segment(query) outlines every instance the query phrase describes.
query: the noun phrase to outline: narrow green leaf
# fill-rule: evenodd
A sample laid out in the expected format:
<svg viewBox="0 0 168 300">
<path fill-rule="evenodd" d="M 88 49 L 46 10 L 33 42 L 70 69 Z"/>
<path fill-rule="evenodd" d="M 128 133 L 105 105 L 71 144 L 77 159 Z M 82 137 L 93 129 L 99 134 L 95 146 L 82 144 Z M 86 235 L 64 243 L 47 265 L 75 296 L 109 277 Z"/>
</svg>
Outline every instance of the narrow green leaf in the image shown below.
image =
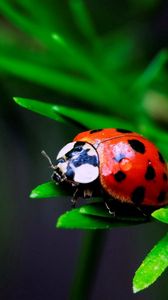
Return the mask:
<svg viewBox="0 0 168 300">
<path fill-rule="evenodd" d="M 94 202 L 90 204 L 72 210 L 67 212 L 61 216 L 59 218 L 56 225 L 58 228 L 75 229 L 108 229 L 116 227 L 125 226 L 127 226 L 139 224 L 143 222 L 146 222 L 146 218 L 142 217 L 134 216 L 132 214 L 132 220 L 130 214 L 125 213 L 125 216 L 123 216 L 124 212 L 119 212 L 119 207 L 117 212 L 116 210 L 114 215 L 109 213 L 103 202 L 101 204 L 100 200 L 98 203 Z"/>
<path fill-rule="evenodd" d="M 110 214 L 103 201 L 104 200 L 100 201 L 96 203 L 96 202 L 86 205 L 82 206 L 80 209 L 80 213 L 83 214 L 94 216 L 98 217 L 107 218 L 111 221 L 116 222 L 117 225 L 119 225 L 118 221 L 119 221 L 121 226 L 128 225 L 133 225 L 141 223 L 147 222 L 147 218 L 135 207 L 124 204 L 118 205 L 117 203 L 113 203 L 111 209 L 114 214 Z"/>
<path fill-rule="evenodd" d="M 141 76 L 136 80 L 134 87 L 136 89 L 142 89 L 142 90 L 148 87 L 151 83 L 159 74 L 161 70 L 165 65 L 168 59 L 168 51 L 164 49 L 165 50 L 162 50 L 157 54 L 149 65 L 145 70 Z"/>
<path fill-rule="evenodd" d="M 106 208 L 104 203 L 100 203 L 99 202 L 97 203 L 93 203 L 86 205 L 82 206 L 79 211 L 82 215 L 83 214 L 94 216 L 106 218 L 108 218 L 112 219 L 112 215 L 108 212 L 107 208 Z M 103 202 L 103 200 L 101 201 Z"/>
<path fill-rule="evenodd" d="M 134 293 L 138 292 L 146 288 L 156 281 L 157 279 L 163 272 L 168 266 L 168 233 L 164 238 L 160 240 L 150 252 L 145 259 L 136 272 L 134 277 L 133 280 L 133 289 Z"/>
<path fill-rule="evenodd" d="M 95 104 L 99 100 L 100 105 L 105 99 L 105 91 L 101 86 L 101 84 L 98 85 L 88 80 L 79 78 L 79 76 L 74 76 L 67 74 L 62 71 L 54 70 L 53 69 L 38 65 L 36 65 L 29 61 L 29 62 L 20 59 L 16 59 L 10 56 L 0 55 L 0 69 L 15 75 L 48 87 L 58 91 L 59 90 L 65 93 L 71 94 L 87 101 L 92 100 Z M 103 103 L 106 107 L 108 103 L 104 102 Z"/>
<path fill-rule="evenodd" d="M 93 65 L 92 61 L 85 53 L 80 50 L 76 42 L 74 46 L 70 40 L 67 41 L 65 32 L 59 33 L 56 31 L 53 35 L 51 32 L 54 26 L 59 27 L 55 22 L 60 20 L 53 14 L 52 6 L 46 7 L 44 3 L 36 3 L 29 1 L 24 1 L 19 0 L 21 7 L 22 5 L 26 12 L 25 15 L 20 9 L 16 9 L 12 4 L 6 1 L 2 0 L 0 2 L 0 11 L 16 26 L 21 30 L 27 33 L 36 40 L 40 39 L 40 44 L 43 44 L 51 52 L 48 55 L 45 49 L 45 53 L 47 57 L 54 54 L 53 61 L 53 67 L 56 61 L 60 63 L 61 62 L 62 66 L 69 66 L 73 67 L 73 70 L 77 70 L 87 75 L 90 74 L 93 78 L 97 77 L 97 69 Z M 8 57 L 4 56 L 2 59 L 6 63 L 2 66 L 6 65 L 6 69 L 14 74 L 15 65 L 14 57 Z M 25 68 L 26 66 L 25 61 L 19 60 L 16 62 L 19 70 L 15 70 L 18 75 L 28 79 L 25 74 L 29 68 Z M 35 79 L 32 71 L 32 80 L 39 82 L 42 77 L 39 73 L 39 78 Z M 45 69 L 44 72 L 46 79 L 47 84 L 47 74 Z M 67 31 L 68 28 L 65 24 L 64 31 Z M 37 68 L 34 68 L 34 73 L 39 71 Z M 21 67 L 23 71 L 22 74 L 19 67 Z M 33 16 L 28 15 L 29 11 Z M 36 5 L 39 9 L 34 9 Z M 9 66 L 6 61 L 6 60 L 9 61 Z M 32 63 L 29 60 L 28 65 Z M 60 43 L 60 39 L 64 43 Z M 37 18 L 36 22 L 33 21 Z M 49 69 L 48 72 L 49 75 Z"/>
<path fill-rule="evenodd" d="M 63 116 L 75 121 L 87 128 L 92 128 L 92 129 L 96 128 L 121 127 L 126 127 L 129 129 L 133 129 L 133 126 L 128 122 L 122 120 L 118 118 L 116 118 L 106 115 L 99 114 L 95 112 L 91 112 L 74 108 L 58 106 L 55 105 L 53 109 L 63 117 Z"/>
<path fill-rule="evenodd" d="M 114 118 L 100 114 L 96 113 L 69 107 L 61 106 L 53 104 L 46 103 L 38 101 L 25 98 L 14 97 L 15 102 L 23 107 L 50 118 L 60 122 L 71 123 L 74 121 L 87 128 L 92 128 L 90 129 L 99 128 L 118 127 L 133 130 L 133 126 L 131 124 L 121 120 L 117 118 Z"/>
<path fill-rule="evenodd" d="M 68 211 L 64 214 L 60 216 L 57 222 L 56 226 L 57 228 L 74 229 L 90 229 L 94 230 L 99 229 L 109 229 L 114 227 L 115 226 L 113 222 L 109 222 L 109 220 L 104 218 L 93 217 L 86 215 L 80 213 L 80 208 L 79 208 Z"/>
<path fill-rule="evenodd" d="M 24 31 L 37 38 L 39 36 L 44 40 L 48 39 L 47 38 L 47 31 L 45 27 L 42 28 L 42 27 L 36 25 L 36 23 L 33 23 L 33 19 L 29 16 L 31 15 L 26 16 L 26 14 L 20 13 L 20 10 L 13 7 L 12 4 L 7 1 L 1 0 L 0 3 L 0 11 L 12 22 L 20 29 Z"/>
<path fill-rule="evenodd" d="M 55 17 L 54 12 L 51 6 L 50 5 L 46 5 L 47 3 L 42 2 L 38 0 L 36 0 L 36 4 L 34 1 L 26 1 L 18 0 L 19 4 L 25 8 L 31 14 L 33 18 L 38 20 L 40 25 L 44 25 L 50 31 L 53 25 L 53 21 Z M 38 10 L 38 14 L 37 12 Z"/>
<path fill-rule="evenodd" d="M 60 196 L 67 195 L 67 191 L 66 193 L 65 190 L 61 189 L 61 187 L 57 185 L 53 182 L 49 182 L 42 184 L 38 186 L 34 189 L 32 191 L 30 195 L 30 198 L 41 198 L 56 197 Z"/>
<path fill-rule="evenodd" d="M 158 220 L 164 223 L 167 223 L 168 225 L 168 208 L 161 208 L 157 210 L 152 213 L 152 217 L 153 217 Z"/>
<path fill-rule="evenodd" d="M 70 0 L 70 2 L 69 2 L 71 10 L 73 14 L 74 19 L 77 25 L 81 31 L 91 42 L 92 43 L 96 41 L 96 35 L 95 30 L 86 5 L 85 1 L 81 0 Z"/>
<path fill-rule="evenodd" d="M 60 122 L 66 122 L 65 118 L 62 118 L 60 114 L 56 113 L 54 109 L 54 105 L 52 104 L 45 103 L 40 101 L 32 100 L 25 98 L 13 97 L 14 101 L 19 105 L 27 109 L 40 114 L 41 115 L 45 116 Z"/>
</svg>

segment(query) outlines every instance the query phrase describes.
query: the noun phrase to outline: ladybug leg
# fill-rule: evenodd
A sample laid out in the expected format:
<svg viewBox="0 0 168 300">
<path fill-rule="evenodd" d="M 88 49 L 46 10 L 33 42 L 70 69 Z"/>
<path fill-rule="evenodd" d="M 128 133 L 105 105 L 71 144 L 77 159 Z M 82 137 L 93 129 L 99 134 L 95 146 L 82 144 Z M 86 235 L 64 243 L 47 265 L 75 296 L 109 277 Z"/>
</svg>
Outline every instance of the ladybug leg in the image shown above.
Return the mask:
<svg viewBox="0 0 168 300">
<path fill-rule="evenodd" d="M 79 200 L 80 194 L 80 189 L 78 188 L 77 187 L 74 193 L 72 199 L 71 197 L 72 207 L 73 208 L 77 207 L 76 206 L 77 201 Z"/>
<path fill-rule="evenodd" d="M 109 205 L 108 200 L 105 196 L 104 201 L 105 205 L 109 213 L 109 215 L 110 213 L 112 217 L 115 217 L 116 214 L 114 210 L 111 210 L 111 209 Z"/>
<path fill-rule="evenodd" d="M 151 211 L 149 210 L 148 212 L 146 211 L 142 208 L 136 205 L 133 206 L 136 208 L 136 209 L 142 216 L 143 217 L 146 219 L 150 219 L 150 217 Z"/>
<path fill-rule="evenodd" d="M 92 190 L 88 188 L 83 190 L 83 192 L 81 193 L 81 188 L 76 188 L 76 189 L 71 200 L 73 209 L 76 205 L 76 204 L 80 197 L 89 198 L 92 196 L 93 192 Z M 83 193 L 83 196 L 82 194 Z"/>
<path fill-rule="evenodd" d="M 83 194 L 84 194 L 84 198 L 88 198 L 92 197 L 93 191 L 94 190 L 92 190 L 88 188 L 89 189 L 84 189 Z"/>
</svg>

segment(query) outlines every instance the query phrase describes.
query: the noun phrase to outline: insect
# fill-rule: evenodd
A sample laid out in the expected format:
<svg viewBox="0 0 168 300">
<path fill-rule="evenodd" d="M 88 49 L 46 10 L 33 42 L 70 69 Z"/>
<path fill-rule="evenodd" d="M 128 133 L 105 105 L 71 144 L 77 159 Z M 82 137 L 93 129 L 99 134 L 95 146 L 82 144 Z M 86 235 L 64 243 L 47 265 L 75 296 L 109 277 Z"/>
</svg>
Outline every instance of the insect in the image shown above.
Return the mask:
<svg viewBox="0 0 168 300">
<path fill-rule="evenodd" d="M 42 152 L 47 158 L 53 171 L 52 178 L 57 184 L 67 184 L 74 188 L 74 192 L 72 202 L 75 204 L 79 197 L 90 197 L 95 194 L 100 196 L 105 195 L 110 198 L 122 202 L 133 204 L 138 207 L 145 206 L 151 206 L 158 207 L 168 204 L 168 199 L 167 195 L 168 189 L 168 171 L 167 166 L 162 155 L 154 144 L 139 134 L 128 130 L 122 129 L 106 128 L 108 129 L 99 129 L 87 131 L 78 134 L 73 141 L 64 146 L 57 155 L 55 166 L 51 161 L 48 155 L 43 150 Z"/>
</svg>

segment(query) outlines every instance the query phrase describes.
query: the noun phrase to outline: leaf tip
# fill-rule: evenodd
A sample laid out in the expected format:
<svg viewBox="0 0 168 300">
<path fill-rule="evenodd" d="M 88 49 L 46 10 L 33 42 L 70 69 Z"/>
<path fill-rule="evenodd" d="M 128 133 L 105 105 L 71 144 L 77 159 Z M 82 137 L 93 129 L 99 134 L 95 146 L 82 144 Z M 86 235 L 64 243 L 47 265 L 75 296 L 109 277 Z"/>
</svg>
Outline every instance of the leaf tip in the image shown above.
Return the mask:
<svg viewBox="0 0 168 300">
<path fill-rule="evenodd" d="M 35 190 L 31 190 L 33 191 L 31 192 L 29 197 L 33 199 L 36 198 L 38 198 L 38 194 Z"/>
<path fill-rule="evenodd" d="M 57 221 L 56 224 L 56 228 L 62 228 L 62 220 L 63 216 L 60 216 Z"/>
<path fill-rule="evenodd" d="M 61 228 L 59 221 L 59 219 L 56 224 L 56 228 Z"/>
<path fill-rule="evenodd" d="M 151 215 L 153 217 L 159 221 L 163 222 L 164 223 L 168 223 L 168 209 L 167 207 L 165 208 L 161 208 L 154 211 Z"/>
<path fill-rule="evenodd" d="M 134 294 L 135 294 L 143 290 L 149 286 L 149 284 L 145 282 L 137 275 L 137 271 L 136 274 L 134 276 L 133 280 L 133 284 L 132 289 Z"/>
<path fill-rule="evenodd" d="M 133 283 L 133 293 L 135 294 L 141 290 L 142 289 L 140 289 L 135 285 Z"/>
<path fill-rule="evenodd" d="M 160 208 L 158 209 L 153 211 L 151 215 L 154 215 L 159 213 L 163 211 L 164 208 Z"/>
<path fill-rule="evenodd" d="M 65 212 L 60 216 L 59 217 L 57 220 L 56 224 L 56 228 L 69 228 L 68 223 L 66 223 L 66 219 L 70 212 L 71 211 L 67 211 Z"/>
<path fill-rule="evenodd" d="M 19 99 L 21 99 L 17 97 L 13 97 L 13 100 L 17 103 L 19 104 Z"/>
<path fill-rule="evenodd" d="M 16 103 L 21 106 L 24 107 L 24 98 L 17 97 L 13 97 L 13 99 L 15 102 Z"/>
</svg>

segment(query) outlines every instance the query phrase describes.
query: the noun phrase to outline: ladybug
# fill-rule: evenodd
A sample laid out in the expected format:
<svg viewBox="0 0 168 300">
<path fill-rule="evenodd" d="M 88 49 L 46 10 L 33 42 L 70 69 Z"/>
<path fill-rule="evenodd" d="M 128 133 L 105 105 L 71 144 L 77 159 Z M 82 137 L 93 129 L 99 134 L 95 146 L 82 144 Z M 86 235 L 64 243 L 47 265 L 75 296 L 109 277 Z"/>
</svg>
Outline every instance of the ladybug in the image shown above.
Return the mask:
<svg viewBox="0 0 168 300">
<path fill-rule="evenodd" d="M 59 152 L 56 158 L 56 163 L 54 166 L 47 154 L 43 150 L 42 152 L 48 159 L 51 167 L 54 171 L 52 177 L 56 184 L 67 184 L 76 189 L 72 200 L 74 204 L 80 196 L 86 197 L 90 197 L 95 194 L 100 196 L 104 194 L 108 197 L 118 201 L 136 205 L 138 207 L 145 206 L 158 207 L 168 204 L 168 199 L 167 195 L 168 189 L 168 172 L 167 165 L 161 153 L 154 144 L 139 134 L 125 129 L 120 129 L 109 128 L 105 129 L 99 129 L 82 132 L 77 135 L 74 140 L 63 147 Z"/>
</svg>

